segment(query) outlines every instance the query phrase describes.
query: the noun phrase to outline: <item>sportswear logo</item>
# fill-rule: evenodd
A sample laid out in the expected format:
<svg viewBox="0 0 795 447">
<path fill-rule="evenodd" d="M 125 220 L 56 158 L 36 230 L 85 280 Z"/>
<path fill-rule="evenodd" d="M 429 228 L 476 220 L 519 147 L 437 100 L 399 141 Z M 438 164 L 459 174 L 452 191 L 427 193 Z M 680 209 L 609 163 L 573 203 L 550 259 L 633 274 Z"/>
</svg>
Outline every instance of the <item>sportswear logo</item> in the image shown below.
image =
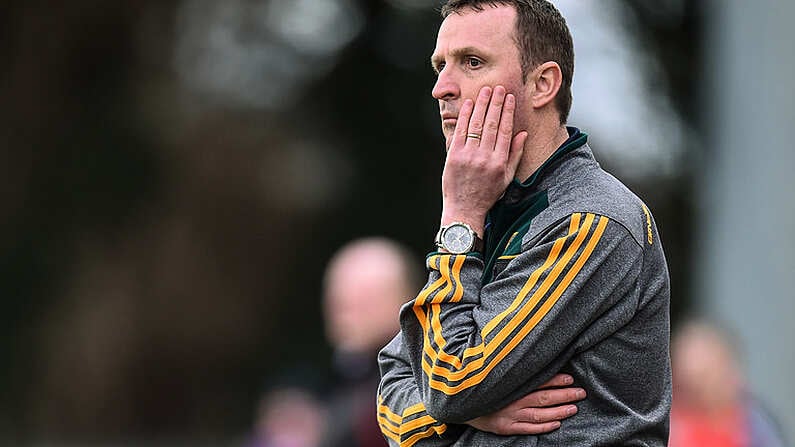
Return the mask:
<svg viewBox="0 0 795 447">
<path fill-rule="evenodd" d="M 647 231 L 647 240 L 650 246 L 651 245 L 653 244 L 653 238 L 651 218 L 650 213 L 648 209 L 645 205 L 646 204 L 642 204 L 642 207 L 646 217 Z"/>
</svg>

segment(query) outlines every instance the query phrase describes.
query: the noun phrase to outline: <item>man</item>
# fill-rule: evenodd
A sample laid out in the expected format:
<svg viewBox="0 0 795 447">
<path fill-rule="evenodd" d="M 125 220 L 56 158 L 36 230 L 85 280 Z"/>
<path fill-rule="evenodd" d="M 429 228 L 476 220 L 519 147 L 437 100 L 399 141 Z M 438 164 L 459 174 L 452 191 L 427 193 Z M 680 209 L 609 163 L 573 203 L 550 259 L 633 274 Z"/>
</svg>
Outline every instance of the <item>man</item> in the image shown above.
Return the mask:
<svg viewBox="0 0 795 447">
<path fill-rule="evenodd" d="M 705 320 L 693 319 L 681 326 L 674 337 L 672 345 L 673 390 L 673 402 L 671 416 L 670 447 L 781 447 L 786 445 L 777 423 L 755 397 L 749 388 L 743 373 L 738 345 L 731 335 L 718 325 Z"/>
<path fill-rule="evenodd" d="M 329 262 L 325 272 L 323 288 L 323 306 L 326 337 L 333 349 L 335 380 L 331 387 L 328 430 L 320 446 L 329 447 L 365 447 L 384 446 L 384 441 L 374 416 L 375 406 L 373 391 L 378 385 L 379 377 L 376 358 L 379 350 L 400 330 L 397 316 L 401 305 L 415 295 L 421 284 L 419 266 L 409 251 L 394 241 L 379 237 L 368 237 L 351 241 L 337 251 Z"/>
<path fill-rule="evenodd" d="M 378 395 L 380 428 L 392 445 L 523 446 L 667 445 L 671 393 L 669 349 L 669 279 L 657 229 L 648 208 L 621 183 L 598 167 L 583 132 L 565 125 L 571 103 L 570 87 L 573 74 L 573 45 L 566 23 L 551 3 L 543 0 L 449 0 L 442 9 L 443 20 L 431 62 L 439 75 L 432 92 L 439 104 L 448 155 L 442 176 L 442 213 L 436 251 L 426 258 L 429 280 L 418 296 L 400 310 L 401 333 L 382 350 L 379 359 L 382 376 Z M 566 372 L 589 393 L 577 412 L 557 430 L 524 430 L 524 423 L 535 421 L 528 410 L 516 410 L 516 400 L 542 385 L 559 372 Z M 513 419 L 517 423 L 493 430 L 494 414 Z"/>
</svg>

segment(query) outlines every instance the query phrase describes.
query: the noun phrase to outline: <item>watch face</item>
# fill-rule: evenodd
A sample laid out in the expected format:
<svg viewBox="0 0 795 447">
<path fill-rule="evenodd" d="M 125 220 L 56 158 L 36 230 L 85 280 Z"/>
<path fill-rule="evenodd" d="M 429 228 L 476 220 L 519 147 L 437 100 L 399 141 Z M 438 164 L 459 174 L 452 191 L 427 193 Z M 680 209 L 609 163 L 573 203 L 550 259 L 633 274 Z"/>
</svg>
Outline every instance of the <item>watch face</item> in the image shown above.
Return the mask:
<svg viewBox="0 0 795 447">
<path fill-rule="evenodd" d="M 442 237 L 442 244 L 449 252 L 458 254 L 468 252 L 472 247 L 474 242 L 474 238 L 470 230 L 463 225 L 455 224 L 447 228 Z"/>
</svg>

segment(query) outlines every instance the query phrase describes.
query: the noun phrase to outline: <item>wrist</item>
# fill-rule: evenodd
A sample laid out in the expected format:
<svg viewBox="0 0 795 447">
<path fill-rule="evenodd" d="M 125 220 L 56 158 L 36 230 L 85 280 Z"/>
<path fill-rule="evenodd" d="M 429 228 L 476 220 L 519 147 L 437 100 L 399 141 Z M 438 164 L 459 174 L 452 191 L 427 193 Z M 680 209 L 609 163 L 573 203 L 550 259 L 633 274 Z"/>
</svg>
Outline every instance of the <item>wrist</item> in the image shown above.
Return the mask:
<svg viewBox="0 0 795 447">
<path fill-rule="evenodd" d="M 459 254 L 466 254 L 475 252 L 483 254 L 484 250 L 484 241 L 470 226 L 462 222 L 454 222 L 449 225 L 442 226 L 435 237 L 435 243 L 437 250 L 444 253 Z"/>
<path fill-rule="evenodd" d="M 441 227 L 449 226 L 450 224 L 458 222 L 467 224 L 481 239 L 484 235 L 485 222 L 486 218 L 485 214 L 481 215 L 472 213 L 456 213 L 443 211 L 440 224 Z"/>
</svg>

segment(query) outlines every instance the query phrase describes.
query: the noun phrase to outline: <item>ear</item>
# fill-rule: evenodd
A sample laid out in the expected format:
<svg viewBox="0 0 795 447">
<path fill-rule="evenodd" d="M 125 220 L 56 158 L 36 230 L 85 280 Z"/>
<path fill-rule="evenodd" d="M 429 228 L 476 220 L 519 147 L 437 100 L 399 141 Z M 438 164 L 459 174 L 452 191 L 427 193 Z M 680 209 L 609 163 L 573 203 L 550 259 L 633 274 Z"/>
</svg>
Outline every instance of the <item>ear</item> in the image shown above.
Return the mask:
<svg viewBox="0 0 795 447">
<path fill-rule="evenodd" d="M 555 99 L 562 84 L 562 72 L 557 62 L 549 61 L 538 66 L 530 75 L 534 85 L 534 90 L 531 96 L 531 101 L 534 108 L 539 109 L 544 107 Z"/>
</svg>

